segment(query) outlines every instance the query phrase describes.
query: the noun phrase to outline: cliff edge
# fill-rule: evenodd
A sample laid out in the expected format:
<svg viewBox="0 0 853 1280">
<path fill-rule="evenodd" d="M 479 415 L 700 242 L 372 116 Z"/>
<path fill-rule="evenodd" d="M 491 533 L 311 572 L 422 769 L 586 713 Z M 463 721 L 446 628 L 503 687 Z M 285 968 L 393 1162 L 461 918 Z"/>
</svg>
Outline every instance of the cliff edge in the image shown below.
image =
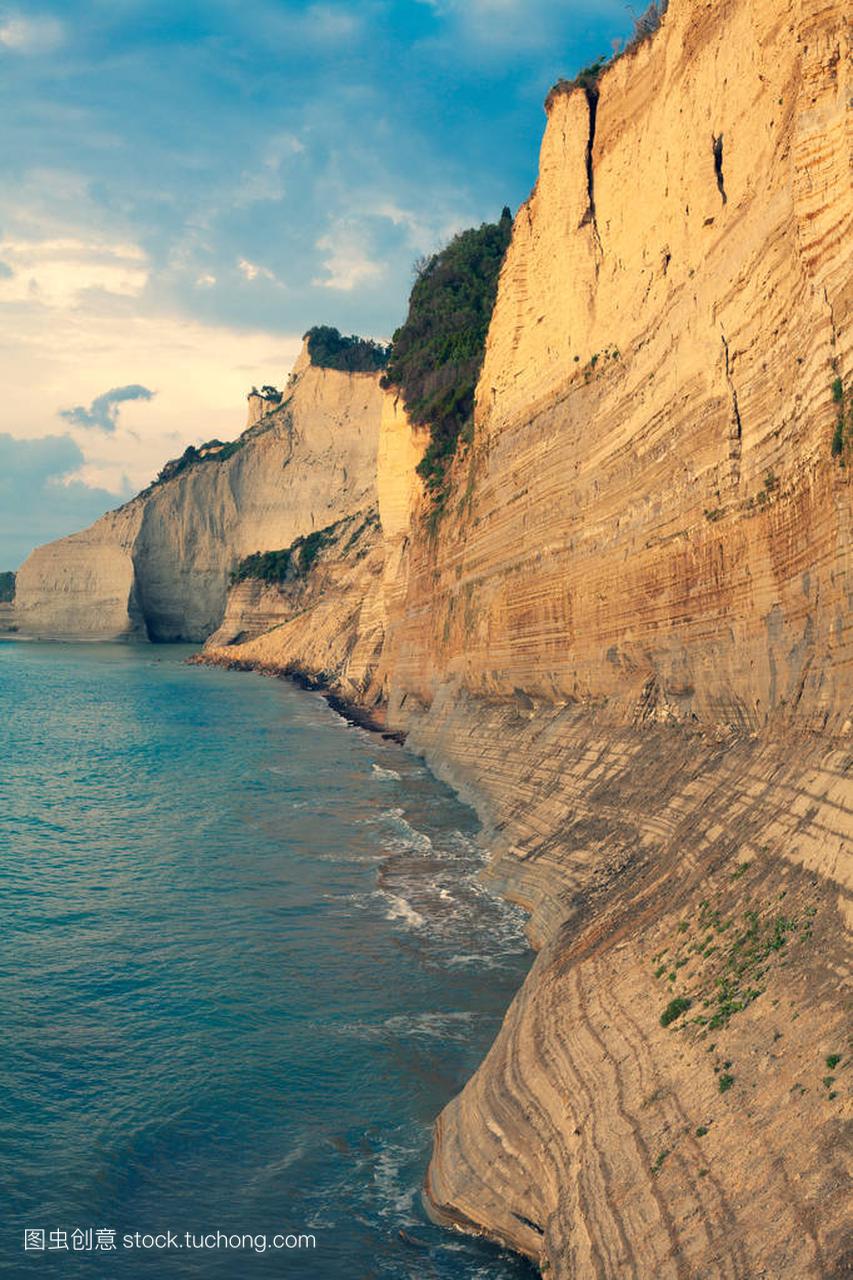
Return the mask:
<svg viewBox="0 0 853 1280">
<path fill-rule="evenodd" d="M 134 639 L 202 641 L 223 621 L 230 575 L 242 558 L 259 550 L 288 546 L 294 539 L 376 503 L 375 465 L 382 398 L 375 376 L 317 367 L 303 348 L 283 397 L 252 393 L 249 405 L 249 427 L 234 443 L 191 449 L 164 469 L 159 480 L 117 511 L 108 513 L 87 530 L 35 550 L 17 573 L 14 620 L 21 635 L 69 639 Z"/>
</svg>

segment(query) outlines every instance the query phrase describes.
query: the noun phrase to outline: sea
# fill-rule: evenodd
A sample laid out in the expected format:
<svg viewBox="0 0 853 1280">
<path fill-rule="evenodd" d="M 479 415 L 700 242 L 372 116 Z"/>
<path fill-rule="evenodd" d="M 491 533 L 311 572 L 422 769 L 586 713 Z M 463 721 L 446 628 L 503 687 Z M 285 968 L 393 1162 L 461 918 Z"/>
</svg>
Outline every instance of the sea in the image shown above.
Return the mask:
<svg viewBox="0 0 853 1280">
<path fill-rule="evenodd" d="M 476 1070 L 531 962 L 520 913 L 484 887 L 476 816 L 406 748 L 343 720 L 320 697 L 281 680 L 190 665 L 187 646 L 43 645 L 11 641 L 0 650 L 0 1275 L 119 1280 L 252 1280 L 253 1276 L 327 1280 L 530 1280 L 532 1267 L 492 1244 L 432 1225 L 420 1197 L 437 1115 Z"/>
</svg>

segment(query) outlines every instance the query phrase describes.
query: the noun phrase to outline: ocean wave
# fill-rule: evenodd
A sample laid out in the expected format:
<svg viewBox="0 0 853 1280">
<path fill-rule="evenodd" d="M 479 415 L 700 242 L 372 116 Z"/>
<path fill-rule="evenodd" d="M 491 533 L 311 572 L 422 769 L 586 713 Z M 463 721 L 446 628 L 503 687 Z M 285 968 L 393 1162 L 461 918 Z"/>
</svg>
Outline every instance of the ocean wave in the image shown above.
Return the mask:
<svg viewBox="0 0 853 1280">
<path fill-rule="evenodd" d="M 402 851 L 408 848 L 420 852 L 427 852 L 433 849 L 433 842 L 427 834 L 418 830 L 406 819 L 402 808 L 393 808 L 383 812 L 382 817 L 391 821 L 399 833 L 396 844 L 390 851 L 395 852 Z M 400 839 L 404 842 L 401 846 Z"/>
<path fill-rule="evenodd" d="M 408 927 L 414 929 L 421 929 L 425 923 L 424 917 L 412 907 L 410 903 L 402 896 L 383 890 L 382 893 L 388 904 L 388 909 L 386 913 L 386 919 L 393 921 L 401 921 Z"/>
<path fill-rule="evenodd" d="M 394 1015 L 385 1020 L 381 1026 L 396 1035 L 419 1039 L 431 1039 L 463 1041 L 469 1037 L 472 1025 L 482 1016 L 472 1011 L 456 1011 L 452 1012 L 429 1012 L 410 1015 Z"/>
<path fill-rule="evenodd" d="M 372 771 L 375 777 L 381 780 L 401 780 L 401 774 L 395 770 L 384 768 L 375 763 L 372 763 Z"/>
</svg>

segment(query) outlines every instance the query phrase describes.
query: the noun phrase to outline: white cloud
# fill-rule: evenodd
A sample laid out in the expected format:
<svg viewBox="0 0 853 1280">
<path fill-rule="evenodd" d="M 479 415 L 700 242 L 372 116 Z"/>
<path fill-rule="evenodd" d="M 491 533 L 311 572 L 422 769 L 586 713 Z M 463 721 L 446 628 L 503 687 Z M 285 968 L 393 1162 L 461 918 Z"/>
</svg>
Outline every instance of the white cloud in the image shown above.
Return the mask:
<svg viewBox="0 0 853 1280">
<path fill-rule="evenodd" d="M 266 280 L 280 285 L 282 283 L 270 269 L 255 263 L 245 258 L 238 259 L 238 267 L 245 279 L 251 282 L 260 279 Z"/>
<path fill-rule="evenodd" d="M 340 7 L 325 3 L 315 3 L 307 7 L 303 12 L 271 11 L 264 16 L 263 27 L 266 41 L 272 45 L 334 45 L 346 40 L 352 40 L 362 32 L 362 23 L 359 15 Z M 252 14 L 252 22 L 257 21 Z"/>
<path fill-rule="evenodd" d="M 437 45 L 450 51 L 458 51 L 469 43 L 475 44 L 481 52 L 504 57 L 522 49 L 552 49 L 567 21 L 574 19 L 585 22 L 593 15 L 605 15 L 624 19 L 626 8 L 623 0 L 418 0 L 433 10 L 438 17 L 446 21 L 446 28 L 438 38 Z"/>
<path fill-rule="evenodd" d="M 331 233 L 320 238 L 315 242 L 318 249 L 325 254 L 322 264 L 327 273 L 326 277 L 315 277 L 311 282 L 316 286 L 349 292 L 357 286 L 381 278 L 385 267 L 371 258 L 360 233 L 353 228 L 338 226 Z"/>
<path fill-rule="evenodd" d="M 309 7 L 305 16 L 307 32 L 322 40 L 339 40 L 352 36 L 359 28 L 359 21 L 355 15 L 325 4 L 316 4 Z"/>
<path fill-rule="evenodd" d="M 296 134 L 284 131 L 272 135 L 261 150 L 256 166 L 241 173 L 238 187 L 232 200 L 236 207 L 245 207 L 261 201 L 279 201 L 284 197 L 286 189 L 282 171 L 287 161 L 305 152 L 305 146 Z"/>
<path fill-rule="evenodd" d="M 137 297 L 147 285 L 149 273 L 145 254 L 136 244 L 70 237 L 34 239 L 8 237 L 0 240 L 0 258 L 9 270 L 0 275 L 0 303 L 36 299 L 44 305 L 52 307 L 73 304 L 86 290 L 98 290 L 124 297 Z"/>
<path fill-rule="evenodd" d="M 24 440 L 62 433 L 72 438 L 84 457 L 69 478 L 114 492 L 124 491 L 126 477 L 135 491 L 149 482 L 168 458 L 176 456 L 189 444 L 213 438 L 232 439 L 245 427 L 245 396 L 251 386 L 269 383 L 281 386 L 302 344 L 299 335 L 274 335 L 261 330 L 243 331 L 223 325 L 209 325 L 174 314 L 140 315 L 136 304 L 121 303 L 119 315 L 108 307 L 79 306 L 52 313 L 50 325 L 45 324 L 43 307 L 31 303 L 0 307 L 0 384 L 5 388 L 0 403 L 0 431 Z M 156 389 L 155 399 L 125 401 L 114 432 L 93 431 L 59 416 L 59 410 L 71 404 L 88 404 L 107 387 L 123 387 L 132 383 Z"/>
<path fill-rule="evenodd" d="M 63 41 L 63 27 L 59 21 L 51 17 L 33 18 L 8 14 L 0 17 L 0 50 L 27 55 L 49 52 L 56 48 Z"/>
</svg>

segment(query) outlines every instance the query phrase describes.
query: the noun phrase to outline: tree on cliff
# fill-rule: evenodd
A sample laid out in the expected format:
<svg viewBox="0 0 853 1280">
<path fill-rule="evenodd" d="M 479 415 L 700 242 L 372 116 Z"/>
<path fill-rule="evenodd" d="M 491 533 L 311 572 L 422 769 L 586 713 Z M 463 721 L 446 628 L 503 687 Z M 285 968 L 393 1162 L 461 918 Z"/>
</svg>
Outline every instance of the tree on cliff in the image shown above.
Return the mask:
<svg viewBox="0 0 853 1280">
<path fill-rule="evenodd" d="M 498 275 L 512 234 L 512 213 L 505 206 L 499 221 L 457 234 L 443 250 L 417 262 L 407 319 L 394 335 L 384 385 L 400 387 L 411 421 L 431 428 L 431 441 L 418 470 L 438 503 L 444 494 L 447 471 L 460 437 L 473 416 L 475 390 L 484 355 L 486 337 L 496 299 Z"/>
<path fill-rule="evenodd" d="M 308 345 L 308 352 L 313 365 L 347 372 L 360 372 L 373 373 L 386 366 L 390 348 L 370 339 L 365 339 L 355 335 L 343 336 L 337 328 L 323 325 L 310 328 L 304 336 Z"/>
</svg>

